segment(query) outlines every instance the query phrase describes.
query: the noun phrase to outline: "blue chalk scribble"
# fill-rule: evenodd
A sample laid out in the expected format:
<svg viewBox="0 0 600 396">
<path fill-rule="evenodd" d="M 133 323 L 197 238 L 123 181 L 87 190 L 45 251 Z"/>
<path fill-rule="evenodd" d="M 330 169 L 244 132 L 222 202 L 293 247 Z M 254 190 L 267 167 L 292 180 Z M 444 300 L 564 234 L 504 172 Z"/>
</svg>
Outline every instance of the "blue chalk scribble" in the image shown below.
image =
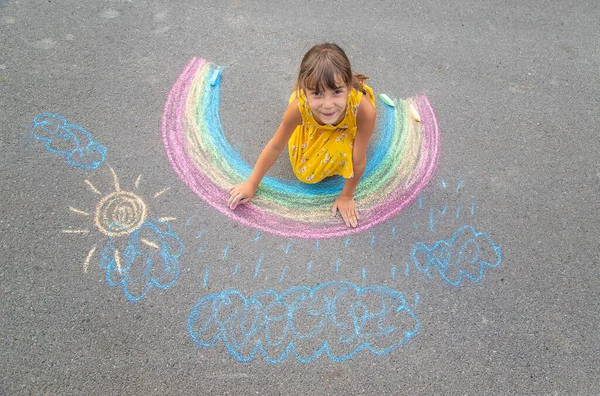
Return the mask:
<svg viewBox="0 0 600 396">
<path fill-rule="evenodd" d="M 203 288 L 206 288 L 208 284 L 209 279 L 209 275 L 210 269 L 208 265 L 206 267 L 204 276 L 203 281 Z"/>
<path fill-rule="evenodd" d="M 386 354 L 405 344 L 418 332 L 420 325 L 418 318 L 407 305 L 402 294 L 392 289 L 382 286 L 361 287 L 349 282 L 332 281 L 312 287 L 300 286 L 291 288 L 280 294 L 272 290 L 261 291 L 247 298 L 240 291 L 230 290 L 205 296 L 192 309 L 187 322 L 189 334 L 197 344 L 203 347 L 212 347 L 220 338 L 232 356 L 241 362 L 248 362 L 260 355 L 271 364 L 279 363 L 290 355 L 302 363 L 310 362 L 323 354 L 336 362 L 345 361 L 364 349 L 378 355 Z"/>
<path fill-rule="evenodd" d="M 48 113 L 43 113 L 34 118 L 31 132 L 34 138 L 45 143 L 45 147 L 50 152 L 64 156 L 67 163 L 72 166 L 90 170 L 96 170 L 105 160 L 107 151 L 106 147 L 93 140 L 90 133 L 80 126 L 74 124 L 70 124 L 64 117 L 54 114 Z"/>
<path fill-rule="evenodd" d="M 147 220 L 140 228 L 129 235 L 122 258 L 120 258 L 115 245 L 114 237 L 109 237 L 102 252 L 101 267 L 106 270 L 106 280 L 109 285 L 114 286 L 120 285 L 123 289 L 125 295 L 130 301 L 135 302 L 143 298 L 152 287 L 166 289 L 174 285 L 180 274 L 179 263 L 179 258 L 183 252 L 183 245 L 179 237 L 171 231 L 169 224 L 158 220 Z"/>
<path fill-rule="evenodd" d="M 415 243 L 411 256 L 416 269 L 424 273 L 431 279 L 434 268 L 444 280 L 454 286 L 458 286 L 465 276 L 475 282 L 482 280 L 486 267 L 494 268 L 500 265 L 502 260 L 501 249 L 495 245 L 487 233 L 479 233 L 471 226 L 464 226 L 454 234 L 449 242 L 442 240 L 438 241 L 430 248 L 422 242 Z"/>
</svg>

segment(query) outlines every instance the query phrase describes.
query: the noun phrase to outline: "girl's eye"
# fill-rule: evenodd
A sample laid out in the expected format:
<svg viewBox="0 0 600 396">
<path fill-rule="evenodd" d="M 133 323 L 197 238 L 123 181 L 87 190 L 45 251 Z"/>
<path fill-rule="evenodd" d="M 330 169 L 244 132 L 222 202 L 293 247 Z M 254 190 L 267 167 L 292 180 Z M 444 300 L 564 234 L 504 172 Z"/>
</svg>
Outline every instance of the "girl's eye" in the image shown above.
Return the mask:
<svg viewBox="0 0 600 396">
<path fill-rule="evenodd" d="M 335 90 L 334 93 L 336 95 L 340 94 L 344 91 L 341 89 L 337 89 L 339 90 Z"/>
<path fill-rule="evenodd" d="M 312 95 L 315 96 L 321 96 L 321 92 L 317 91 L 313 91 Z"/>
</svg>

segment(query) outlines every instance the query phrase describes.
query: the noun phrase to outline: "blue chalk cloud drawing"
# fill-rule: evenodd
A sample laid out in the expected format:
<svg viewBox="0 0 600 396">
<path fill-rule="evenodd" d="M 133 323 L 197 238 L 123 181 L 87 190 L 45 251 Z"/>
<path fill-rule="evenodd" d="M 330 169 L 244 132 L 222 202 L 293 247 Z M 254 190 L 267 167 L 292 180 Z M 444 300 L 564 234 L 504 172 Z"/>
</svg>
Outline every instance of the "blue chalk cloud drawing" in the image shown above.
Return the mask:
<svg viewBox="0 0 600 396">
<path fill-rule="evenodd" d="M 116 246 L 114 237 L 109 237 L 103 249 L 100 265 L 106 272 L 106 280 L 109 285 L 114 286 L 120 285 L 123 289 L 125 295 L 130 301 L 135 302 L 142 299 L 153 286 L 162 289 L 166 289 L 174 285 L 180 275 L 179 258 L 183 252 L 183 244 L 177 235 L 172 232 L 168 223 L 157 220 L 146 220 L 141 227 L 130 234 L 127 240 L 122 259 Z"/>
<path fill-rule="evenodd" d="M 452 237 L 450 241 L 440 240 L 430 247 L 421 242 L 415 244 L 412 251 L 411 258 L 416 269 L 426 274 L 429 278 L 433 277 L 432 273 L 437 272 L 444 281 L 454 286 L 458 286 L 465 277 L 475 282 L 482 281 L 486 268 L 494 268 L 500 265 L 502 260 L 501 249 L 493 242 L 488 234 L 478 232 L 471 226 L 462 226 Z"/>
<path fill-rule="evenodd" d="M 95 170 L 104 162 L 106 155 L 106 147 L 95 141 L 93 139 L 90 133 L 80 126 L 70 123 L 63 117 L 57 114 L 43 113 L 34 118 L 32 125 L 32 134 L 34 138 L 45 143 L 45 147 L 50 152 L 64 156 L 67 163 L 72 166 L 90 170 Z"/>
<path fill-rule="evenodd" d="M 289 289 L 280 294 L 272 290 L 263 290 L 247 298 L 240 291 L 230 290 L 205 296 L 195 305 L 188 318 L 188 331 L 193 340 L 202 347 L 211 347 L 220 339 L 231 354 L 241 362 L 251 361 L 260 353 L 268 363 L 277 364 L 291 355 L 301 362 L 306 363 L 324 355 L 337 362 L 347 360 L 362 350 L 368 350 L 377 355 L 387 354 L 410 340 L 419 331 L 420 323 L 414 312 L 408 307 L 402 294 L 390 288 L 382 286 L 371 286 L 362 288 L 352 283 L 343 281 L 332 281 L 312 287 L 298 286 Z"/>
</svg>

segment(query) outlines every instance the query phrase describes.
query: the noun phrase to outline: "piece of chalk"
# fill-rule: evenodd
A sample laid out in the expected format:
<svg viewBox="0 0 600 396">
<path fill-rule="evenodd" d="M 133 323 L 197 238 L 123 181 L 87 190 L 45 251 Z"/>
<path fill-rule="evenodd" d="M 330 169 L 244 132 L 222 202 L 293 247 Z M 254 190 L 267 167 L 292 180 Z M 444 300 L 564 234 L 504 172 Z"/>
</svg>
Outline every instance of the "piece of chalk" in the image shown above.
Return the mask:
<svg viewBox="0 0 600 396">
<path fill-rule="evenodd" d="M 414 104 L 411 103 L 408 108 L 410 114 L 417 122 L 421 122 L 421 118 Z"/>
<path fill-rule="evenodd" d="M 386 104 L 392 107 L 395 107 L 395 103 L 385 94 L 380 94 L 379 96 L 382 101 Z"/>
<path fill-rule="evenodd" d="M 216 83 L 221 72 L 221 69 L 216 69 L 213 73 L 210 80 L 210 85 L 212 86 L 216 85 Z"/>
</svg>

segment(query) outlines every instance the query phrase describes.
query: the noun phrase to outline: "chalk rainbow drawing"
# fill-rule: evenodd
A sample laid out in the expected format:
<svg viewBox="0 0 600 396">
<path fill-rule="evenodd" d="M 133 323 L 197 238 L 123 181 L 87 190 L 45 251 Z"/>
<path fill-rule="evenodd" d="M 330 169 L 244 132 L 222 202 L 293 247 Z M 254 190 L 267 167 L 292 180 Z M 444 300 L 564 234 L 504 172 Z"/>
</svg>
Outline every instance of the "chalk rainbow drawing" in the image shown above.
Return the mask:
<svg viewBox="0 0 600 396">
<path fill-rule="evenodd" d="M 339 219 L 330 217 L 330 207 L 343 186 L 343 178 L 332 178 L 313 185 L 306 185 L 296 180 L 287 180 L 265 176 L 251 204 L 231 210 L 227 207 L 228 188 L 248 178 L 252 168 L 230 145 L 223 133 L 218 112 L 220 99 L 221 68 L 198 58 L 192 58 L 170 91 L 164 110 L 162 122 L 163 143 L 169 160 L 176 173 L 195 194 L 224 215 L 247 226 L 285 237 L 316 238 L 338 237 L 363 231 L 391 218 L 416 198 L 432 178 L 439 149 L 439 128 L 432 108 L 426 96 L 418 96 L 414 99 L 397 101 L 396 107 L 384 106 L 380 112 L 380 131 L 378 139 L 371 144 L 368 165 L 354 195 L 361 213 L 361 220 L 356 228 L 348 228 Z M 421 123 L 414 121 L 408 114 L 407 107 L 412 103 L 416 105 L 421 116 Z"/>
<path fill-rule="evenodd" d="M 69 123 L 64 117 L 56 114 L 46 113 L 42 113 L 33 119 L 31 133 L 34 138 L 45 143 L 45 147 L 50 152 L 64 156 L 67 163 L 72 166 L 90 170 L 95 170 L 104 162 L 106 155 L 106 147 L 99 143 L 93 140 L 91 134 L 82 127 L 78 125 Z"/>
<path fill-rule="evenodd" d="M 241 362 L 248 362 L 261 355 L 271 364 L 276 364 L 293 355 L 299 362 L 308 363 L 324 354 L 335 362 L 345 361 L 364 349 L 378 355 L 386 354 L 407 343 L 419 331 L 420 323 L 415 313 L 406 305 L 405 299 L 401 293 L 385 286 L 360 287 L 352 283 L 343 281 L 332 281 L 312 287 L 300 286 L 291 288 L 280 294 L 272 290 L 259 291 L 248 298 L 238 291 L 228 290 L 203 297 L 194 307 L 188 317 L 188 331 L 193 340 L 202 347 L 212 347 L 220 338 L 232 355 Z"/>
</svg>

